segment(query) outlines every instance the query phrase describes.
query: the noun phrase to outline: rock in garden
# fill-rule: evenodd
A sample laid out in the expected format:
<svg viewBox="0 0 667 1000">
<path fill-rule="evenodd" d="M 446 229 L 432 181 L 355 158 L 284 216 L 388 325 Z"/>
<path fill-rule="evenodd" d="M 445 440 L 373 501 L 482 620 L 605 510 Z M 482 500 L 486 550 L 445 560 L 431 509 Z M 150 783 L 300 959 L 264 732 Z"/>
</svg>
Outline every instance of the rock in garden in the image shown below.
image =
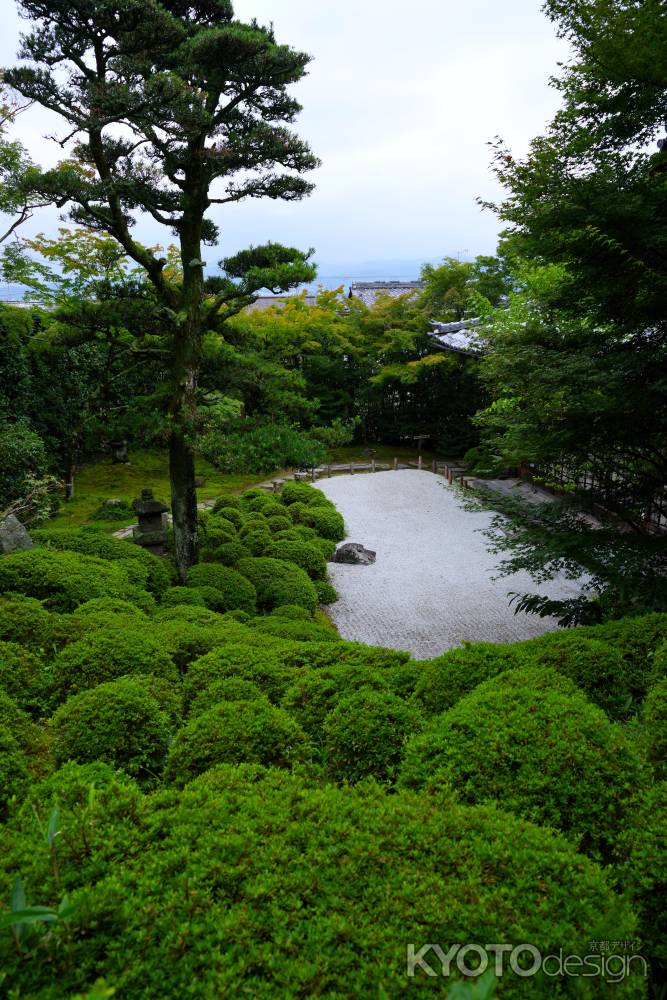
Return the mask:
<svg viewBox="0 0 667 1000">
<path fill-rule="evenodd" d="M 345 543 L 338 548 L 333 557 L 333 562 L 340 563 L 362 565 L 370 565 L 376 561 L 376 552 L 367 549 L 362 545 L 358 543 Z"/>
<path fill-rule="evenodd" d="M 9 554 L 16 551 L 25 550 L 33 548 L 33 543 L 28 532 L 15 515 L 10 514 L 0 522 L 0 554 Z"/>
</svg>

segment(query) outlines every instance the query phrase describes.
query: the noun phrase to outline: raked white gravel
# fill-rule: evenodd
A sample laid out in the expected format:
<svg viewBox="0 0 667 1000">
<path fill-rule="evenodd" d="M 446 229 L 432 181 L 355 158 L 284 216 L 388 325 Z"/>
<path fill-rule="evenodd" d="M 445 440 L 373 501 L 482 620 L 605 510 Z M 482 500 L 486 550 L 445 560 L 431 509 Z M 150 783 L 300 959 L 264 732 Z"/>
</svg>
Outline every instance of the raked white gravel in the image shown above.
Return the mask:
<svg viewBox="0 0 667 1000">
<path fill-rule="evenodd" d="M 458 499 L 458 490 L 441 477 L 425 471 L 403 470 L 370 474 L 346 475 L 318 481 L 317 486 L 333 501 L 346 520 L 348 542 L 358 542 L 377 552 L 377 562 L 369 567 L 329 563 L 330 577 L 341 598 L 327 609 L 344 639 L 409 651 L 417 658 L 430 658 L 466 640 L 502 643 L 531 638 L 557 627 L 555 620 L 514 613 L 508 604 L 508 591 L 548 592 L 552 597 L 575 596 L 580 589 L 576 582 L 561 579 L 537 587 L 526 573 L 493 581 L 499 558 L 490 553 L 481 531 L 491 520 L 490 513 L 465 510 Z"/>
</svg>

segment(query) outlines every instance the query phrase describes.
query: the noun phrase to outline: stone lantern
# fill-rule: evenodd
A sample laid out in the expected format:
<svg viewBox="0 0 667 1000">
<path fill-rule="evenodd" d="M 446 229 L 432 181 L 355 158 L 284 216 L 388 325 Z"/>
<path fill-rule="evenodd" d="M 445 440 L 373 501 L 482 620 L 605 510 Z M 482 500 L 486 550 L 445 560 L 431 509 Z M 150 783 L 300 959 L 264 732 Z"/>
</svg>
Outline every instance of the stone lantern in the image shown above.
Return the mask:
<svg viewBox="0 0 667 1000">
<path fill-rule="evenodd" d="M 142 489 L 141 497 L 133 502 L 133 507 L 138 517 L 138 523 L 133 530 L 133 541 L 156 555 L 163 555 L 166 542 L 168 521 L 167 515 L 168 507 L 161 501 L 154 498 L 152 489 Z"/>
</svg>

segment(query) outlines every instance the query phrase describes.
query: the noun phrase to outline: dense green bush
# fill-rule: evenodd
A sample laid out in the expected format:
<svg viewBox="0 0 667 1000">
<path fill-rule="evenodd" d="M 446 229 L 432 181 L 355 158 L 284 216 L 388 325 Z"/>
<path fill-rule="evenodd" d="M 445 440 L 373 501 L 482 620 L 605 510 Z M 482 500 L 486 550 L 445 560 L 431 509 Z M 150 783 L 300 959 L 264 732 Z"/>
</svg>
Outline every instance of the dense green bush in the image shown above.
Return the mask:
<svg viewBox="0 0 667 1000">
<path fill-rule="evenodd" d="M 158 624 L 165 622 L 188 622 L 192 624 L 207 625 L 217 625 L 220 620 L 220 616 L 215 612 L 205 607 L 186 605 L 176 605 L 176 606 L 165 608 L 159 608 L 153 617 L 153 622 Z"/>
<path fill-rule="evenodd" d="M 5 556 L 0 561 L 0 592 L 16 592 L 40 599 L 48 610 L 68 612 L 94 597 L 110 596 L 135 603 L 142 607 L 150 606 L 150 596 L 132 583 L 125 564 L 110 562 L 103 559 L 73 552 L 35 548 Z"/>
<path fill-rule="evenodd" d="M 322 554 L 326 562 L 331 561 L 335 553 L 337 546 L 336 542 L 329 539 L 317 536 L 312 540 L 312 544 L 318 548 Z"/>
<path fill-rule="evenodd" d="M 284 505 L 290 506 L 297 502 L 307 505 L 313 504 L 324 505 L 331 505 L 331 502 L 322 491 L 305 482 L 289 481 L 283 485 L 281 492 L 280 497 Z"/>
<path fill-rule="evenodd" d="M 54 754 L 59 765 L 69 761 L 84 763 L 101 761 L 124 770 L 138 780 L 151 781 L 157 776 L 163 767 L 169 740 L 169 724 L 165 714 L 143 684 L 133 678 L 124 677 L 81 692 L 70 697 L 56 712 L 52 721 L 54 736 Z"/>
<path fill-rule="evenodd" d="M 269 637 L 259 634 L 258 638 L 263 644 L 257 647 L 250 647 L 243 643 L 230 642 L 213 650 L 192 663 L 184 680 L 184 696 L 186 707 L 192 703 L 199 693 L 211 687 L 214 682 L 229 677 L 238 677 L 254 682 L 273 703 L 279 702 L 285 691 L 294 681 L 298 673 L 298 669 L 284 663 L 285 658 L 282 649 L 272 650 Z"/>
<path fill-rule="evenodd" d="M 267 524 L 272 534 L 276 534 L 282 531 L 290 530 L 292 522 L 285 512 L 278 514 L 270 514 L 267 520 Z"/>
<path fill-rule="evenodd" d="M 169 588 L 163 595 L 161 601 L 161 608 L 172 607 L 178 605 L 187 605 L 205 607 L 206 605 L 204 598 L 195 587 L 191 587 L 180 586 Z"/>
<path fill-rule="evenodd" d="M 243 422 L 236 430 L 212 431 L 202 436 L 197 444 L 205 458 L 225 473 L 271 473 L 280 468 L 318 465 L 325 461 L 327 452 L 324 446 L 296 427 L 271 421 L 264 423 Z"/>
<path fill-rule="evenodd" d="M 19 498 L 23 497 L 30 477 L 40 478 L 44 476 L 48 468 L 48 460 L 44 443 L 38 434 L 33 430 L 24 418 L 10 422 L 0 418 L 0 510 L 3 510 Z"/>
<path fill-rule="evenodd" d="M 37 599 L 18 595 L 11 597 L 0 597 L 0 641 L 15 642 L 35 651 L 45 650 L 51 646 L 53 625 L 55 616 L 50 614 Z"/>
<path fill-rule="evenodd" d="M 230 506 L 229 498 L 223 498 L 222 501 L 217 501 L 213 507 L 212 512 L 233 525 L 237 530 L 240 529 L 243 523 L 243 517 L 238 507 Z"/>
<path fill-rule="evenodd" d="M 422 729 L 422 717 L 415 707 L 388 691 L 365 687 L 341 699 L 324 721 L 324 746 L 327 772 L 334 780 L 354 783 L 370 776 L 381 782 L 390 782 L 394 780 L 400 764 L 407 740 Z"/>
<path fill-rule="evenodd" d="M 409 741 L 400 780 L 405 787 L 453 788 L 464 803 L 479 803 L 496 798 L 504 808 L 533 821 L 560 829 L 570 835 L 591 857 L 612 861 L 620 833 L 631 817 L 637 793 L 647 781 L 638 752 L 620 728 L 609 721 L 600 709 L 590 704 L 569 679 L 546 667 L 514 669 L 479 685 L 449 711 L 433 719 L 424 733 Z"/>
<path fill-rule="evenodd" d="M 306 542 L 278 540 L 273 542 L 267 550 L 266 554 L 271 558 L 280 559 L 294 563 L 306 572 L 312 580 L 325 580 L 327 571 L 326 561 L 320 550 L 315 544 Z"/>
<path fill-rule="evenodd" d="M 193 717 L 209 711 L 211 707 L 218 703 L 225 702 L 257 701 L 269 701 L 257 685 L 252 682 L 239 677 L 231 676 L 213 682 L 205 689 L 195 696 L 190 705 L 189 715 Z"/>
<path fill-rule="evenodd" d="M 132 542 L 119 539 L 105 533 L 83 529 L 79 530 L 55 530 L 51 528 L 45 528 L 34 533 L 34 538 L 45 546 L 58 550 L 70 551 L 97 557 L 109 562 L 130 563 L 129 570 L 141 571 L 134 582 L 159 596 L 172 584 L 172 573 L 168 563 Z"/>
<path fill-rule="evenodd" d="M 317 594 L 313 585 L 307 574 L 302 569 L 287 561 L 270 558 L 250 558 L 239 561 L 238 570 L 252 583 L 256 590 L 258 607 L 263 610 L 270 610 L 283 604 L 296 604 L 304 607 L 313 612 L 317 604 Z"/>
<path fill-rule="evenodd" d="M 388 683 L 382 671 L 357 663 L 346 664 L 335 662 L 329 665 L 300 671 L 284 694 L 281 704 L 290 714 L 294 716 L 304 730 L 315 743 L 321 744 L 324 738 L 324 720 L 343 699 L 363 688 L 367 690 L 388 691 Z"/>
<path fill-rule="evenodd" d="M 237 609 L 246 611 L 250 613 L 254 612 L 257 598 L 255 588 L 246 576 L 226 566 L 207 564 L 199 564 L 191 568 L 188 574 L 187 583 L 189 587 L 199 588 L 208 587 L 212 588 L 220 594 L 220 602 L 215 608 L 217 612 Z"/>
<path fill-rule="evenodd" d="M 655 679 L 654 664 L 654 654 L 662 643 L 667 643 L 667 613 L 653 613 L 647 615 L 610 621 L 600 625 L 578 628 L 572 634 L 605 642 L 621 653 L 626 663 L 625 682 L 636 706 L 639 707 Z M 667 669 L 663 675 L 667 675 Z"/>
<path fill-rule="evenodd" d="M 604 709 L 611 718 L 620 719 L 627 717 L 633 705 L 633 680 L 627 676 L 626 662 L 620 652 L 607 642 L 583 636 L 575 632 L 560 632 L 549 633 L 519 647 L 535 662 L 551 667 L 571 678 L 595 704 Z"/>
<path fill-rule="evenodd" d="M 22 750 L 28 751 L 39 728 L 32 723 L 29 714 L 21 708 L 17 704 L 4 689 L 0 687 L 0 725 L 6 728 L 17 742 Z"/>
<path fill-rule="evenodd" d="M 76 611 L 68 617 L 68 621 L 79 620 L 84 621 L 88 619 L 102 620 L 100 616 L 106 615 L 119 617 L 126 620 L 132 620 L 136 623 L 147 624 L 150 620 L 145 611 L 130 602 L 110 597 L 98 597 L 87 601 L 77 607 Z"/>
<path fill-rule="evenodd" d="M 312 614 L 306 609 L 298 605 L 282 605 L 273 609 L 270 614 L 270 618 L 275 619 L 286 619 L 294 621 L 313 621 Z"/>
<path fill-rule="evenodd" d="M 0 686 L 16 703 L 20 708 L 34 716 L 40 715 L 42 711 L 45 681 L 44 666 L 40 657 L 16 643 L 0 641 Z"/>
<path fill-rule="evenodd" d="M 271 548 L 273 544 L 273 539 L 268 530 L 258 525 L 256 530 L 249 530 L 243 537 L 243 543 L 247 549 L 250 557 L 260 557 L 267 553 Z"/>
<path fill-rule="evenodd" d="M 251 554 L 246 546 L 240 542 L 233 541 L 222 545 L 214 550 L 211 555 L 211 561 L 234 568 L 241 559 L 250 557 Z"/>
<path fill-rule="evenodd" d="M 255 626 L 256 631 L 289 640 L 304 642 L 329 642 L 336 643 L 340 641 L 339 636 L 332 630 L 313 621 L 298 621 L 283 619 L 279 617 L 270 616 L 258 620 Z"/>
<path fill-rule="evenodd" d="M 334 507 L 309 506 L 303 516 L 304 523 L 312 528 L 322 537 L 338 543 L 345 538 L 346 531 L 343 517 Z"/>
<path fill-rule="evenodd" d="M 127 629 L 119 631 L 109 630 L 92 634 L 72 643 L 62 650 L 54 660 L 53 673 L 52 695 L 56 702 L 63 700 L 69 695 L 128 674 L 151 674 L 175 681 L 179 677 L 173 660 L 157 633 Z"/>
<path fill-rule="evenodd" d="M 335 588 L 328 580 L 318 580 L 314 582 L 317 595 L 318 603 L 322 605 L 326 605 L 331 604 L 337 601 L 339 596 Z"/>
<path fill-rule="evenodd" d="M 463 648 L 455 648 L 429 661 L 422 661 L 420 674 L 415 688 L 414 697 L 425 715 L 436 715 L 450 708 L 482 682 L 522 663 L 523 657 L 518 646 L 483 643 L 464 643 Z"/>
<path fill-rule="evenodd" d="M 229 510 L 240 511 L 241 507 L 241 502 L 239 496 L 220 496 L 214 503 L 212 509 L 212 513 L 219 513 L 225 510 Z"/>
<path fill-rule="evenodd" d="M 88 990 L 101 975 L 125 998 L 153 1000 L 157 982 L 162 1000 L 182 1000 L 184 996 L 231 997 L 242 991 L 265 1000 L 310 1000 L 314 997 L 364 998 L 443 995 L 443 978 L 432 980 L 418 968 L 414 979 L 406 981 L 406 943 L 456 942 L 528 942 L 545 954 L 587 955 L 592 928 L 611 927 L 618 940 L 634 937 L 634 921 L 624 902 L 614 895 L 599 868 L 577 854 L 563 838 L 492 808 L 439 807 L 407 792 L 391 796 L 376 788 L 311 787 L 285 770 L 222 766 L 206 773 L 184 789 L 132 799 L 128 786 L 104 791 L 88 810 L 86 824 L 72 822 L 66 809 L 59 877 L 78 906 L 70 923 L 68 960 L 61 937 L 49 927 L 37 927 L 19 955 L 9 934 L 0 937 L 0 960 L 9 992 L 51 1000 Z M 8 899 L 16 871 L 26 873 L 27 887 L 40 886 L 40 900 L 50 903 L 61 899 L 34 815 L 27 815 L 0 859 L 0 897 Z M 600 980 L 587 978 L 518 978 L 506 962 L 500 988 L 504 1000 L 553 998 L 555 986 L 560 995 L 588 1000 L 600 996 Z M 614 985 L 613 997 L 636 1000 L 644 995 L 645 982 L 632 978 Z M 439 972 L 440 966 L 433 953 L 425 956 Z M 460 975 L 453 964 L 452 986 Z"/>
<path fill-rule="evenodd" d="M 229 632 L 221 616 L 216 616 L 217 621 L 200 623 L 180 620 L 163 621 L 159 626 L 159 635 L 160 641 L 164 648 L 174 660 L 179 672 L 184 673 L 192 662 L 219 646 L 229 641 Z"/>
<path fill-rule="evenodd" d="M 652 766 L 658 780 L 667 780 L 667 678 L 658 682 L 650 691 L 645 702 L 643 715 L 644 733 L 644 743 L 648 759 Z"/>
<path fill-rule="evenodd" d="M 629 865 L 623 870 L 624 884 L 639 914 L 638 934 L 642 942 L 640 951 L 650 962 L 654 981 L 659 990 L 667 980 L 667 831 L 665 823 L 667 812 L 667 782 L 661 781 L 649 788 L 641 803 L 627 838 L 630 854 Z"/>
<path fill-rule="evenodd" d="M 295 721 L 284 711 L 271 705 L 266 700 L 220 702 L 205 712 L 194 717 L 178 734 L 170 750 L 165 775 L 166 780 L 179 784 L 183 784 L 217 764 L 253 763 L 281 767 L 289 767 L 308 758 L 309 748 L 306 736 Z"/>
<path fill-rule="evenodd" d="M 0 723 L 0 822 L 4 822 L 7 817 L 9 804 L 13 798 L 23 796 L 30 783 L 30 777 L 27 760 L 19 745 L 8 728 Z"/>
</svg>

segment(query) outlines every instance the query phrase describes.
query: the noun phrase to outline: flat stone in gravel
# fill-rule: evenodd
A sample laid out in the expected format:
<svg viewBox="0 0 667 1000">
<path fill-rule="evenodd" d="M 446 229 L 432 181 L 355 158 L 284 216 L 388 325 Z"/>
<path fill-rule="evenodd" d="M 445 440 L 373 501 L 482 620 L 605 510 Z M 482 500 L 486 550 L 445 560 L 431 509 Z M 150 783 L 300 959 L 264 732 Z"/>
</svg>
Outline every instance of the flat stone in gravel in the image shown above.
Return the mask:
<svg viewBox="0 0 667 1000">
<path fill-rule="evenodd" d="M 531 638 L 557 627 L 555 620 L 514 613 L 508 605 L 508 591 L 549 593 L 551 597 L 571 597 L 580 591 L 576 582 L 563 579 L 537 586 L 526 573 L 492 581 L 500 557 L 490 554 L 480 530 L 490 524 L 491 513 L 465 510 L 458 499 L 458 491 L 442 477 L 425 471 L 400 470 L 319 480 L 317 486 L 333 501 L 345 519 L 349 538 L 377 552 L 377 562 L 367 567 L 329 563 L 329 575 L 341 598 L 327 610 L 344 639 L 405 650 L 417 658 L 430 658 L 466 640 L 505 643 Z"/>
</svg>

